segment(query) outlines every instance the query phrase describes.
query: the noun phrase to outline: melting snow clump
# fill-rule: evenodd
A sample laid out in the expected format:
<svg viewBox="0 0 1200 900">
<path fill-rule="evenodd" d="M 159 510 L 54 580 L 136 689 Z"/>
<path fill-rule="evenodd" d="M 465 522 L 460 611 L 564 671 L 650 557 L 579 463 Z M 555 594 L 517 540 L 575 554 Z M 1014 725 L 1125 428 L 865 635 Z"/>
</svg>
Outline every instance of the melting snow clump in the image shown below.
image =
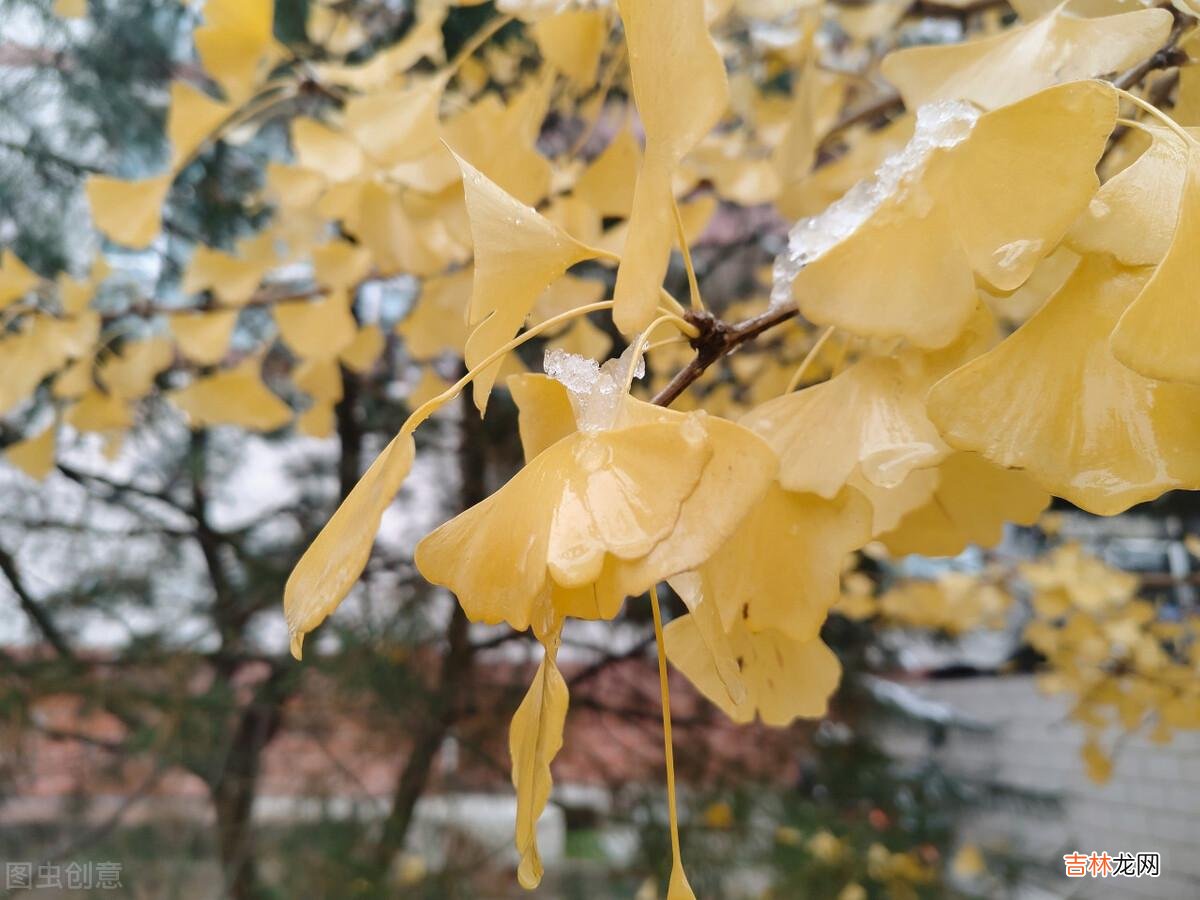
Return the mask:
<svg viewBox="0 0 1200 900">
<path fill-rule="evenodd" d="M 634 379 L 645 375 L 644 360 L 640 353 L 634 363 L 632 344 L 619 358 L 609 360 L 602 365 L 591 359 L 559 349 L 548 349 L 545 354 L 543 367 L 546 374 L 567 387 L 578 427 L 582 431 L 596 432 L 610 428 L 614 423 L 632 366 Z"/>
<path fill-rule="evenodd" d="M 843 196 L 818 215 L 801 219 L 791 229 L 787 248 L 775 260 L 772 305 L 776 307 L 790 303 L 792 283 L 799 271 L 858 229 L 885 200 L 904 188 L 910 176 L 921 171 L 932 151 L 953 147 L 967 138 L 979 116 L 978 110 L 969 103 L 961 101 L 940 101 L 919 107 L 913 136 L 903 149 L 885 159 L 872 177 L 860 181 Z"/>
</svg>

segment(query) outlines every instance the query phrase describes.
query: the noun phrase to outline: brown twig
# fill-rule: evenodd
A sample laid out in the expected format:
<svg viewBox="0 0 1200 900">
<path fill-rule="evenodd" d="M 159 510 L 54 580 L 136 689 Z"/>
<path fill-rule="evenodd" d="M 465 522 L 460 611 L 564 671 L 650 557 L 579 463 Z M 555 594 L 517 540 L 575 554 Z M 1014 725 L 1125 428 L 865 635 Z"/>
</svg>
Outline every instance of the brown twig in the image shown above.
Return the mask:
<svg viewBox="0 0 1200 900">
<path fill-rule="evenodd" d="M 787 305 L 731 325 L 707 313 L 689 311 L 684 317 L 700 330 L 700 334 L 690 342 L 697 354 L 689 364 L 679 371 L 665 387 L 654 396 L 652 403 L 667 407 L 704 373 L 712 364 L 738 347 L 780 324 L 797 316 L 799 311 L 795 305 Z"/>
</svg>

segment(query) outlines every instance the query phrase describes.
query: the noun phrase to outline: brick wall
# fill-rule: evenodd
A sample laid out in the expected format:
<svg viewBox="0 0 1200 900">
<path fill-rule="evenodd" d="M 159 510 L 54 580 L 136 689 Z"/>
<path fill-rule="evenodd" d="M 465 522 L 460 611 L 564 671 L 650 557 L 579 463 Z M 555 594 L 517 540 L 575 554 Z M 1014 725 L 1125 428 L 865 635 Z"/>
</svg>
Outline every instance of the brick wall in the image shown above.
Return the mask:
<svg viewBox="0 0 1200 900">
<path fill-rule="evenodd" d="M 923 724 L 897 721 L 881 727 L 881 735 L 891 753 L 913 761 L 935 754 L 951 771 L 997 780 L 1009 786 L 1060 795 L 1061 812 L 1030 811 L 1029 807 L 998 808 L 978 816 L 968 827 L 967 839 L 983 845 L 1007 844 L 1051 868 L 1046 874 L 1031 874 L 1022 898 L 1066 897 L 1105 900 L 1132 898 L 1152 900 L 1197 900 L 1200 896 L 1200 733 L 1178 733 L 1171 744 L 1159 746 L 1137 736 L 1120 742 L 1111 782 L 1101 786 L 1088 781 L 1079 754 L 1084 738 L 1082 730 L 1067 719 L 1067 698 L 1041 695 L 1030 676 L 905 682 L 920 697 L 944 704 L 964 716 L 990 727 L 986 732 L 951 727 L 945 743 L 936 747 Z M 1068 879 L 1062 873 L 1061 853 L 1074 851 L 1158 851 L 1163 855 L 1160 878 Z"/>
</svg>

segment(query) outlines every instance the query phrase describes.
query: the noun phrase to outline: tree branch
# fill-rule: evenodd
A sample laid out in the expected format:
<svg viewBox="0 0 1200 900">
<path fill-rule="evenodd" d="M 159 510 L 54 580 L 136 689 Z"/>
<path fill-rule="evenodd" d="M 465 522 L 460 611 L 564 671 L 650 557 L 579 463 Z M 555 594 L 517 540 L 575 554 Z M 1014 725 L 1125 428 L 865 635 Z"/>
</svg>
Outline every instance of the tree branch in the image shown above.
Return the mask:
<svg viewBox="0 0 1200 900">
<path fill-rule="evenodd" d="M 4 575 L 18 599 L 21 608 L 47 641 L 53 648 L 58 656 L 65 660 L 74 661 L 75 655 L 70 645 L 51 617 L 33 597 L 24 583 L 15 559 L 7 550 L 0 548 L 0 570 Z"/>
</svg>

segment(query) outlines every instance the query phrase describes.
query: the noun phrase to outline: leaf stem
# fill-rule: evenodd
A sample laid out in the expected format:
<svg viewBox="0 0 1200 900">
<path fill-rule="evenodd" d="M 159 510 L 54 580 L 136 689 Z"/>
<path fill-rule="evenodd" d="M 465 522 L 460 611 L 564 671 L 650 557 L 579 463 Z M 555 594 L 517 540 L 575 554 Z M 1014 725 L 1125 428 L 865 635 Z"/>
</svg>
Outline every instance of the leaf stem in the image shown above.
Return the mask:
<svg viewBox="0 0 1200 900">
<path fill-rule="evenodd" d="M 791 378 L 783 393 L 788 394 L 794 391 L 799 384 L 805 373 L 820 351 L 832 336 L 835 330 L 835 326 L 829 326 L 820 336 L 808 352 Z"/>
<path fill-rule="evenodd" d="M 584 305 L 549 318 L 533 326 L 490 354 L 446 390 L 422 404 L 408 418 L 401 427 L 401 433 L 412 433 L 431 415 L 447 402 L 453 398 L 482 371 L 486 369 L 509 352 L 517 347 L 564 322 L 589 313 L 612 308 L 615 301 L 608 300 Z"/>
<path fill-rule="evenodd" d="M 695 270 L 682 218 L 677 201 L 672 197 L 672 210 L 676 228 L 679 245 L 683 258 L 688 279 L 689 287 L 691 308 L 695 311 L 704 311 L 705 307 L 702 300 Z"/>
<path fill-rule="evenodd" d="M 664 313 L 657 318 L 644 330 L 636 337 L 632 345 L 633 349 L 631 361 L 624 386 L 624 393 L 628 394 L 631 389 L 633 380 L 637 367 L 637 360 L 643 352 L 647 341 L 650 335 L 659 325 L 669 323 L 673 324 L 682 332 L 690 337 L 696 337 L 699 333 L 698 329 L 690 323 L 672 313 Z"/>
<path fill-rule="evenodd" d="M 650 594 L 657 651 L 662 711 L 668 804 L 668 810 L 673 869 L 682 870 L 682 863 L 678 827 L 675 779 L 668 676 L 660 606 L 657 591 L 657 585 L 653 585 Z"/>
<path fill-rule="evenodd" d="M 1171 117 L 1151 104 L 1127 90 L 1120 88 L 1114 88 L 1120 96 L 1132 103 L 1159 120 L 1184 141 L 1186 146 L 1197 146 L 1197 141 Z"/>
</svg>

